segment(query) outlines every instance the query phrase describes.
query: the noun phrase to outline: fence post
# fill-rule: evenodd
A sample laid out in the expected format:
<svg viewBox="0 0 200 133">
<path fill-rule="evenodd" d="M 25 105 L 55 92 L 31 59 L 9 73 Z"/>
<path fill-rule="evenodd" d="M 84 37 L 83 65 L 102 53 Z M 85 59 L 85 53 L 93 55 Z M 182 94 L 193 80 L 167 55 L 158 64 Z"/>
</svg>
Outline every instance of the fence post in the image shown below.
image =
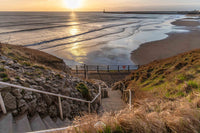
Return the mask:
<svg viewBox="0 0 200 133">
<path fill-rule="evenodd" d="M 87 79 L 87 75 L 86 64 L 84 64 L 84 78 Z"/>
<path fill-rule="evenodd" d="M 59 103 L 59 106 L 60 116 L 63 121 L 63 113 L 62 108 L 61 97 L 59 95 L 58 99 Z"/>
<path fill-rule="evenodd" d="M 118 72 L 120 72 L 119 68 L 119 64 L 118 67 Z"/>
<path fill-rule="evenodd" d="M 86 67 L 87 69 L 87 73 L 88 71 L 88 65 Z"/>
<path fill-rule="evenodd" d="M 88 106 L 88 112 L 90 115 L 90 107 L 91 103 L 89 101 Z"/>
<path fill-rule="evenodd" d="M 132 99 L 131 100 L 132 96 L 131 98 L 132 93 L 131 95 L 131 90 L 129 88 L 129 104 L 130 108 L 129 106 L 130 110 L 132 105 L 131 101 Z"/>
<path fill-rule="evenodd" d="M 107 72 L 109 72 L 109 64 L 107 67 Z"/>
<path fill-rule="evenodd" d="M 4 102 L 0 91 L 0 102 L 1 108 L 4 114 L 6 114 L 7 113 Z"/>
<path fill-rule="evenodd" d="M 128 72 L 130 72 L 130 65 L 128 65 Z"/>
<path fill-rule="evenodd" d="M 76 64 L 76 73 L 78 76 L 78 66 Z"/>
<path fill-rule="evenodd" d="M 99 66 L 97 66 L 97 72 L 99 72 Z"/>
</svg>

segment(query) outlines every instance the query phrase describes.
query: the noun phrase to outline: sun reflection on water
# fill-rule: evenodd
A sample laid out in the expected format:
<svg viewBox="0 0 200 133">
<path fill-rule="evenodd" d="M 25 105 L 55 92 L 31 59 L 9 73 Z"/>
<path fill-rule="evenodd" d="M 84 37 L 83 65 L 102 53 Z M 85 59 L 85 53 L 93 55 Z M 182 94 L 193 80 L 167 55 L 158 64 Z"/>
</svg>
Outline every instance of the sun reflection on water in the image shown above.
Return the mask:
<svg viewBox="0 0 200 133">
<path fill-rule="evenodd" d="M 69 50 L 73 57 L 75 57 L 74 61 L 75 60 L 77 62 L 82 63 L 83 59 L 83 57 L 84 59 L 86 55 L 86 51 L 85 51 L 80 47 L 81 43 L 76 42 L 79 41 L 80 37 L 78 35 L 77 37 L 73 37 L 71 41 L 75 43 L 71 44 L 71 48 Z M 80 30 L 80 29 L 79 25 L 74 25 L 73 27 L 72 25 L 68 31 L 71 36 L 74 36 L 81 33 Z M 77 19 L 75 11 L 74 13 L 73 11 L 70 15 L 72 23 L 77 24 L 79 23 L 78 19 Z"/>
</svg>

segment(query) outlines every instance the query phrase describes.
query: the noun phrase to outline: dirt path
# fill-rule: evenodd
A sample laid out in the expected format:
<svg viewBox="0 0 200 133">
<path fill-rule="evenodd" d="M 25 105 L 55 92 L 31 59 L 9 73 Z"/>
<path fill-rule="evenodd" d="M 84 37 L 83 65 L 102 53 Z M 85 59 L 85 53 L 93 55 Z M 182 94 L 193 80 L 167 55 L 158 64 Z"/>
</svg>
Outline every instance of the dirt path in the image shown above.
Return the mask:
<svg viewBox="0 0 200 133">
<path fill-rule="evenodd" d="M 110 97 L 102 99 L 102 107 L 104 112 L 113 112 L 118 111 L 125 108 L 126 104 L 122 101 L 121 96 L 121 92 L 118 90 L 111 90 L 109 87 L 108 92 L 108 96 Z"/>
</svg>

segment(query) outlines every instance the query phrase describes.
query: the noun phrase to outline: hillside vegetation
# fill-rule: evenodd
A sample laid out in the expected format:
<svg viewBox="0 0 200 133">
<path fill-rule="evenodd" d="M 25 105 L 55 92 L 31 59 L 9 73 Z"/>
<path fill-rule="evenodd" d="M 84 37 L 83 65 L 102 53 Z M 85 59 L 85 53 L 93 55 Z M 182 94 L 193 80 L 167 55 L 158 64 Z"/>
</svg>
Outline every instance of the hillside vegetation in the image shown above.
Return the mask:
<svg viewBox="0 0 200 133">
<path fill-rule="evenodd" d="M 90 126 L 85 127 L 85 126 L 81 128 L 80 132 L 86 132 L 90 133 L 95 132 L 111 132 L 120 133 L 124 132 L 129 133 L 155 133 L 160 132 L 169 133 L 173 132 L 174 133 L 180 132 L 187 133 L 196 133 L 200 132 L 200 65 L 200 50 L 194 50 L 177 56 L 162 60 L 153 62 L 149 64 L 142 66 L 137 70 L 135 71 L 124 80 L 114 85 L 113 89 L 123 89 L 121 82 L 125 83 L 125 89 L 130 89 L 134 91 L 134 97 L 132 100 L 134 104 L 131 111 L 128 108 L 116 113 L 106 113 L 99 117 L 95 115 L 87 116 L 78 120 L 84 122 L 88 120 Z M 100 126 L 95 126 L 95 124 L 101 120 Z M 91 119 L 93 120 L 91 123 Z"/>
</svg>

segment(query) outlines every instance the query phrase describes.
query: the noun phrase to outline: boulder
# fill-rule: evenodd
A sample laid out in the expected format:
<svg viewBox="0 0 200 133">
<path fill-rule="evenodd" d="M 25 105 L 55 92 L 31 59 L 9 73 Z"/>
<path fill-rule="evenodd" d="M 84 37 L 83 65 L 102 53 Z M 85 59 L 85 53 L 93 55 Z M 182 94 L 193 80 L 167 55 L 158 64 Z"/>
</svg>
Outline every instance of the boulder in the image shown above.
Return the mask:
<svg viewBox="0 0 200 133">
<path fill-rule="evenodd" d="M 62 101 L 62 106 L 63 112 L 63 116 L 66 117 L 70 116 L 71 109 L 70 104 L 66 101 Z"/>
<path fill-rule="evenodd" d="M 44 102 L 46 101 L 40 100 L 37 102 L 37 108 L 36 109 L 39 114 L 44 115 L 48 114 L 48 110 L 47 112 L 48 108 L 47 110 L 47 104 Z"/>
<path fill-rule="evenodd" d="M 49 108 L 49 115 L 52 117 L 57 117 L 58 113 L 57 109 L 55 105 L 51 105 Z"/>
<path fill-rule="evenodd" d="M 12 93 L 17 99 L 21 99 L 22 97 L 22 93 L 21 95 L 22 90 L 20 89 L 14 89 L 13 88 Z"/>
<path fill-rule="evenodd" d="M 17 108 L 16 100 L 16 96 L 15 98 L 11 93 L 7 92 L 7 94 L 6 92 L 3 98 L 5 106 L 7 110 L 13 110 Z"/>
<path fill-rule="evenodd" d="M 20 114 L 21 114 L 25 113 L 28 109 L 28 105 L 25 100 L 21 99 L 20 101 L 19 99 L 18 106 L 19 111 L 20 109 Z"/>
<path fill-rule="evenodd" d="M 36 99 L 32 100 L 32 101 L 28 103 L 28 110 L 31 115 L 34 115 L 36 112 L 37 103 L 37 99 Z"/>
</svg>

